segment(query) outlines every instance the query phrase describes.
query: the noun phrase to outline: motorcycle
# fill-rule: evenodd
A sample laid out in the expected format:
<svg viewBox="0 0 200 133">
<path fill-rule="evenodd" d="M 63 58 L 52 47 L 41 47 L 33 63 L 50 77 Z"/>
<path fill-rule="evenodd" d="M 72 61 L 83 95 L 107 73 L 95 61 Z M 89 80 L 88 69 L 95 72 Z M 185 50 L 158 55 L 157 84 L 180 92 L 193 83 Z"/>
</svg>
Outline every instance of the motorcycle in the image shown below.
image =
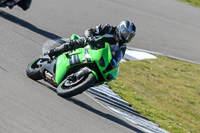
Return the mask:
<svg viewBox="0 0 200 133">
<path fill-rule="evenodd" d="M 32 62 L 28 64 L 26 71 L 28 77 L 34 80 L 39 80 L 43 79 L 55 87 L 56 87 L 56 91 L 59 96 L 64 97 L 71 97 L 80 94 L 89 88 L 97 85 L 112 81 L 117 77 L 119 69 L 119 62 L 123 56 L 121 49 L 116 45 L 111 45 L 106 42 L 103 48 L 97 49 L 89 48 L 91 49 L 85 48 L 79 48 L 75 50 L 68 51 L 52 59 L 47 55 L 49 54 L 44 54 L 36 59 Z M 74 33 L 69 39 L 79 39 L 80 37 Z"/>
<path fill-rule="evenodd" d="M 0 7 L 4 7 L 2 8 L 9 7 L 11 9 L 15 6 L 17 5 L 23 9 L 23 10 L 27 10 L 29 7 L 31 3 L 28 3 L 28 6 L 27 3 L 24 3 L 25 0 L 0 0 Z"/>
</svg>

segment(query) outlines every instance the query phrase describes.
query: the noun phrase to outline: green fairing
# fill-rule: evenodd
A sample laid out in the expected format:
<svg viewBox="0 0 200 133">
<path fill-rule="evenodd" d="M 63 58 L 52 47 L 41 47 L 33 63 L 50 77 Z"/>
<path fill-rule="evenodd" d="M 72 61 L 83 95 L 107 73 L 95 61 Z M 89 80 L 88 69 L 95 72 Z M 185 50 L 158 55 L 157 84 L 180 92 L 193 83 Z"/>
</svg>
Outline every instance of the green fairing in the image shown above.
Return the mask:
<svg viewBox="0 0 200 133">
<path fill-rule="evenodd" d="M 107 72 L 104 72 L 107 67 L 109 64 L 112 58 L 112 56 L 110 48 L 108 43 L 105 43 L 105 48 L 102 48 L 97 50 L 93 49 L 89 49 L 81 48 L 74 50 L 76 51 L 70 51 L 66 53 L 68 53 L 70 57 L 67 57 L 65 53 L 61 55 L 57 58 L 56 69 L 55 80 L 57 84 L 60 84 L 68 70 L 72 67 L 82 64 L 92 63 L 96 62 L 97 65 L 105 81 L 110 81 L 111 79 L 110 80 L 105 77 L 109 76 L 107 75 L 110 74 L 114 77 L 113 78 L 112 80 L 116 78 L 118 74 L 119 68 L 118 66 L 115 68 Z M 73 64 L 71 63 L 70 65 L 70 59 L 73 57 L 71 56 L 76 57 L 78 58 L 76 60 L 77 62 Z M 104 58 L 104 67 L 102 67 L 99 63 L 100 59 Z M 71 38 L 72 39 L 77 39 L 80 37 L 74 34 L 73 34 Z M 98 76 L 95 70 L 92 70 L 92 71 L 98 81 Z M 91 60 L 89 62 L 85 60 L 88 58 Z M 87 50 L 87 54 L 86 52 Z M 79 58 L 79 62 L 78 60 Z"/>
<path fill-rule="evenodd" d="M 108 43 L 105 43 L 105 48 L 104 48 L 97 50 L 90 50 L 89 53 L 91 52 L 91 55 L 95 55 L 93 56 L 93 60 L 95 60 L 97 65 L 100 70 L 101 73 L 106 81 L 107 81 L 107 78 L 106 77 L 108 73 L 104 73 L 102 72 L 106 69 L 112 58 L 112 57 L 109 45 Z M 105 60 L 105 67 L 103 67 L 99 64 L 99 60 L 100 60 L 103 55 L 104 62 Z"/>
<path fill-rule="evenodd" d="M 106 76 L 109 74 L 110 74 L 114 77 L 113 78 L 112 80 L 116 79 L 119 71 L 119 66 L 115 68 L 108 72 Z"/>
<path fill-rule="evenodd" d="M 70 67 L 69 58 L 68 60 L 65 54 L 63 54 L 61 55 L 57 58 L 56 69 L 56 71 L 55 80 L 58 85 L 62 80 L 66 73 Z M 70 39 L 73 40 L 74 40 L 81 38 L 77 35 L 73 34 Z M 76 54 L 75 52 L 74 54 Z"/>
<path fill-rule="evenodd" d="M 58 85 L 62 80 L 68 70 L 70 66 L 69 61 L 69 59 L 67 59 L 65 54 L 60 55 L 57 59 L 56 67 L 56 71 L 55 80 Z"/>
</svg>

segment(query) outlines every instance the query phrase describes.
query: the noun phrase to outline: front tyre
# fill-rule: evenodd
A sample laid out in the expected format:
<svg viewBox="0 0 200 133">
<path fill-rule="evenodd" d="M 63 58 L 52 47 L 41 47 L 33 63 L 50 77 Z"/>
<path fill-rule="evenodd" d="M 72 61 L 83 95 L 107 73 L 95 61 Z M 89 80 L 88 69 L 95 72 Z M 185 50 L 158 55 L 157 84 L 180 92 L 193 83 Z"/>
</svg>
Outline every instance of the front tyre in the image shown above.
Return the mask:
<svg viewBox="0 0 200 133">
<path fill-rule="evenodd" d="M 38 63 L 40 60 L 40 58 L 39 58 L 34 61 L 28 64 L 26 71 L 27 76 L 32 79 L 34 80 L 38 80 L 42 79 L 41 75 L 40 74 L 40 68 L 38 64 Z"/>
<path fill-rule="evenodd" d="M 95 84 L 96 80 L 96 79 L 95 75 L 91 72 L 78 72 L 81 73 L 81 77 L 80 77 L 77 79 L 70 78 L 73 74 L 69 76 L 63 81 L 61 82 L 57 88 L 57 94 L 62 97 L 66 97 L 65 98 L 74 96 L 80 94 L 86 90 L 90 87 Z M 84 70 L 85 70 L 89 68 L 84 68 Z"/>
</svg>

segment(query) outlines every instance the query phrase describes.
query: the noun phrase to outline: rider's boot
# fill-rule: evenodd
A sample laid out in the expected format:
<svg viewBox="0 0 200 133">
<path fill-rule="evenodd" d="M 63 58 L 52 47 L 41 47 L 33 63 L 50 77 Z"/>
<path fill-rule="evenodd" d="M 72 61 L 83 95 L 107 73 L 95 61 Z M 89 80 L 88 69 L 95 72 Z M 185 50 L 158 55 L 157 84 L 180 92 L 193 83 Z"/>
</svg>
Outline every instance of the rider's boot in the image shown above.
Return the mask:
<svg viewBox="0 0 200 133">
<path fill-rule="evenodd" d="M 20 6 L 25 12 L 28 8 L 29 10 L 29 8 L 31 4 L 32 0 L 21 0 L 18 4 L 19 8 Z"/>
</svg>

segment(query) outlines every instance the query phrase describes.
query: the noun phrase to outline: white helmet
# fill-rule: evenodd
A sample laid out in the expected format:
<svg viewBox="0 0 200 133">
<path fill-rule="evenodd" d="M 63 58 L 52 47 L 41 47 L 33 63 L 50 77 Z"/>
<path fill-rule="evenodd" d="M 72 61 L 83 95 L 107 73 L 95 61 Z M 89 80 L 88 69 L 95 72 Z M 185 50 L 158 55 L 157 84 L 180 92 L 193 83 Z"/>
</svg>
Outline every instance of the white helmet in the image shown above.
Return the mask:
<svg viewBox="0 0 200 133">
<path fill-rule="evenodd" d="M 118 36 L 120 41 L 127 43 L 129 43 L 134 37 L 136 33 L 136 27 L 133 22 L 126 20 L 122 21 L 120 23 L 116 28 L 116 33 Z"/>
</svg>

